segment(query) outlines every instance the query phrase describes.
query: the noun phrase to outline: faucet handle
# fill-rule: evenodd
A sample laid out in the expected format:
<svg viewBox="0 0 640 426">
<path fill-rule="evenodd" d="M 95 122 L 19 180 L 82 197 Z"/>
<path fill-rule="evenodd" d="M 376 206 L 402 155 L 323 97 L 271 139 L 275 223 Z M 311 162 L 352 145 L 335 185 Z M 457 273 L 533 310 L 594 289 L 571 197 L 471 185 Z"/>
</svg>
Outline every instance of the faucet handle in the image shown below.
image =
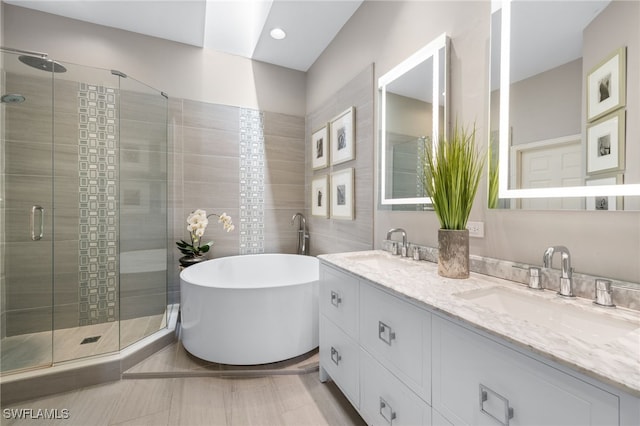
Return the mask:
<svg viewBox="0 0 640 426">
<path fill-rule="evenodd" d="M 615 307 L 614 303 L 613 305 L 612 294 L 611 281 L 604 279 L 596 279 L 595 286 L 595 298 L 594 303 L 601 306 L 611 307 Z"/>
<path fill-rule="evenodd" d="M 528 287 L 532 289 L 540 290 L 544 289 L 541 283 L 540 276 L 540 268 L 538 267 L 529 267 L 529 282 Z"/>
</svg>

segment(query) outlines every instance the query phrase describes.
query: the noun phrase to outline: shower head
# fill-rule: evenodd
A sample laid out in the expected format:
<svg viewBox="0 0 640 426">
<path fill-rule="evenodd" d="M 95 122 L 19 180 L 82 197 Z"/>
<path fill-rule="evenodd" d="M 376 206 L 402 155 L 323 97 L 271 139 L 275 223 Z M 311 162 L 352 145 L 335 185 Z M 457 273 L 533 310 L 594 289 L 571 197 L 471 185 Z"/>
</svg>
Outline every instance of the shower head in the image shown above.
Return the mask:
<svg viewBox="0 0 640 426">
<path fill-rule="evenodd" d="M 25 55 L 21 55 L 18 59 L 23 63 L 34 68 L 50 72 L 59 73 L 63 73 L 67 71 L 65 67 L 58 63 L 45 57 L 41 57 Z"/>
<path fill-rule="evenodd" d="M 25 101 L 25 97 L 23 95 L 19 94 L 6 94 L 0 97 L 0 103 L 4 103 L 13 104 L 21 103 Z"/>
</svg>

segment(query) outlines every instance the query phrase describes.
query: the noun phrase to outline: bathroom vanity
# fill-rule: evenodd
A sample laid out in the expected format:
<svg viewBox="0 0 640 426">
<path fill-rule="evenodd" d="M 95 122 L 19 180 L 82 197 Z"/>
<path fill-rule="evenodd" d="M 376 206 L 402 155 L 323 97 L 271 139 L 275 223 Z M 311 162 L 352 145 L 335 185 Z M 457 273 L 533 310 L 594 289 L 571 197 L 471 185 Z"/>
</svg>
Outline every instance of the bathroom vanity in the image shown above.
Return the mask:
<svg viewBox="0 0 640 426">
<path fill-rule="evenodd" d="M 635 310 L 601 308 L 584 299 L 564 299 L 551 292 L 538 292 L 509 281 L 473 273 L 467 281 L 441 278 L 434 263 L 400 258 L 381 251 L 320 255 L 320 376 L 322 381 L 333 380 L 369 425 L 446 425 L 450 424 L 523 425 L 635 425 L 640 424 L 640 315 Z M 526 315 L 539 315 L 541 321 L 530 321 Z"/>
</svg>

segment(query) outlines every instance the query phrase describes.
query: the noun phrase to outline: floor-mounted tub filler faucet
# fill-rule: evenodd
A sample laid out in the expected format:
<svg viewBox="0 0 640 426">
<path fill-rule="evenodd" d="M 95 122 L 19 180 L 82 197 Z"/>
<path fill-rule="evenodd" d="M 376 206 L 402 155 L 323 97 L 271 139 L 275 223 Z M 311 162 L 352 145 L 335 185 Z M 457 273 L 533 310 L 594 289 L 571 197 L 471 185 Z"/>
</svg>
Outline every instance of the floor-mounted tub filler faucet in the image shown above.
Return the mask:
<svg viewBox="0 0 640 426">
<path fill-rule="evenodd" d="M 295 223 L 296 218 L 299 218 L 298 237 L 297 254 L 302 255 L 308 255 L 308 247 L 307 240 L 309 239 L 309 235 L 307 231 L 306 222 L 306 218 L 302 213 L 298 212 L 299 213 L 294 214 L 291 220 L 292 227 Z"/>
<path fill-rule="evenodd" d="M 407 252 L 408 248 L 407 243 L 407 235 L 405 230 L 401 228 L 393 228 L 388 231 L 386 237 L 387 240 L 390 240 L 393 233 L 400 232 L 402 235 L 402 245 L 398 251 L 397 248 L 394 248 L 394 253 L 392 254 L 399 254 L 404 257 L 406 257 L 408 253 Z M 398 247 L 395 244 L 394 247 Z"/>
<path fill-rule="evenodd" d="M 561 255 L 561 270 L 560 287 L 558 294 L 565 297 L 576 297 L 573 293 L 572 272 L 570 256 L 570 253 L 567 247 L 561 246 L 553 246 L 546 249 L 543 256 L 543 268 L 551 268 L 554 253 L 558 251 Z"/>
</svg>

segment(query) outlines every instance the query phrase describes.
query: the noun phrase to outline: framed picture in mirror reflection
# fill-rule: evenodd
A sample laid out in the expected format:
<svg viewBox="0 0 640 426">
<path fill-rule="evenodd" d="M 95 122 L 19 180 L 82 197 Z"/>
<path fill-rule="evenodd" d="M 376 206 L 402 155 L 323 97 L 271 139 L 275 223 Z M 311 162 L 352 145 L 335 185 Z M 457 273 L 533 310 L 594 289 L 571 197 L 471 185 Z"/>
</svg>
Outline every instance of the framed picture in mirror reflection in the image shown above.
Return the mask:
<svg viewBox="0 0 640 426">
<path fill-rule="evenodd" d="M 624 208 L 623 203 L 624 197 L 601 195 L 602 196 L 586 197 L 586 210 L 606 211 L 623 210 Z M 623 175 L 620 173 L 616 174 L 595 177 L 586 180 L 586 186 L 613 185 L 623 184 Z"/>
<path fill-rule="evenodd" d="M 591 122 L 625 105 L 626 101 L 626 46 L 618 49 L 590 71 L 587 77 L 587 121 Z"/>
<path fill-rule="evenodd" d="M 625 109 L 613 113 L 587 126 L 587 174 L 590 175 L 606 172 L 615 171 L 624 169 L 625 137 Z"/>
</svg>

